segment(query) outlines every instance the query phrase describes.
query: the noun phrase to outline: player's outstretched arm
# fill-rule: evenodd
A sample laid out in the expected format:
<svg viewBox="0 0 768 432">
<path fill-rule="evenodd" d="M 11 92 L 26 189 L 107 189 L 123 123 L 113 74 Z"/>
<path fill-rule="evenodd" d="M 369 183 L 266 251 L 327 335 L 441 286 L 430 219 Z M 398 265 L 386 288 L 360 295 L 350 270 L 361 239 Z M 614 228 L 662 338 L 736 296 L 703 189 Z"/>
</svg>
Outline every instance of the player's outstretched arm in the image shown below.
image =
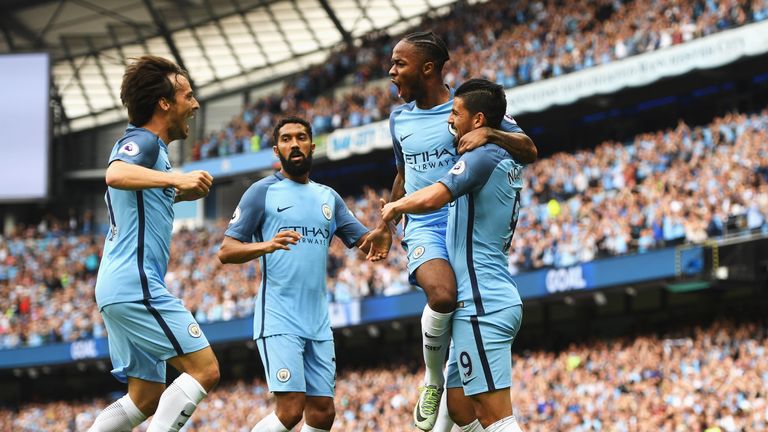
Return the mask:
<svg viewBox="0 0 768 432">
<path fill-rule="evenodd" d="M 180 195 L 195 199 L 206 196 L 213 182 L 213 177 L 205 171 L 194 171 L 187 173 L 180 173 L 164 172 L 117 160 L 111 163 L 107 169 L 105 179 L 108 186 L 118 189 L 127 190 L 138 190 L 154 188 L 165 188 L 172 187 L 176 189 Z"/>
<path fill-rule="evenodd" d="M 537 157 L 537 149 L 531 138 L 524 133 L 520 132 L 508 132 L 488 127 L 481 127 L 464 134 L 459 141 L 457 148 L 459 154 L 473 150 L 490 142 L 494 143 L 505 149 L 516 161 L 525 164 L 529 164 L 535 161 Z"/>
<path fill-rule="evenodd" d="M 435 210 L 441 208 L 453 199 L 450 190 L 442 183 L 438 182 L 400 199 L 394 202 L 386 203 L 382 209 L 382 217 L 384 221 L 389 222 L 403 213 L 408 213 L 417 214 Z"/>
<path fill-rule="evenodd" d="M 281 231 L 274 236 L 271 240 L 263 242 L 247 243 L 228 236 L 225 236 L 218 253 L 218 258 L 222 264 L 238 264 L 247 262 L 278 250 L 290 250 L 289 245 L 296 245 L 302 235 L 295 231 Z"/>
<path fill-rule="evenodd" d="M 382 260 L 386 258 L 391 247 L 392 241 L 392 229 L 387 222 L 383 222 L 374 229 L 365 234 L 356 244 L 358 248 L 367 254 L 366 258 L 370 261 L 374 262 Z"/>
</svg>

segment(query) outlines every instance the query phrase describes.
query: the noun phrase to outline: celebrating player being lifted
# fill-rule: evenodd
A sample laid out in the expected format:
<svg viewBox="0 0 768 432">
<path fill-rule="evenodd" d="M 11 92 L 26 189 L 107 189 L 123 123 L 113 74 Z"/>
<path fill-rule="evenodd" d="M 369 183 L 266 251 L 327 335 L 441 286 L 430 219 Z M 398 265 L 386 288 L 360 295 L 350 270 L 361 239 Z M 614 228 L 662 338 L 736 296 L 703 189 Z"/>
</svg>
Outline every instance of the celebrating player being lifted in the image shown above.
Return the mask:
<svg viewBox="0 0 768 432">
<path fill-rule="evenodd" d="M 308 180 L 314 146 L 310 124 L 301 118 L 290 117 L 281 120 L 274 129 L 274 151 L 281 161 L 281 171 L 253 184 L 243 195 L 226 232 L 219 254 L 222 263 L 243 263 L 261 257 L 262 283 L 255 308 L 254 333 L 267 377 L 268 387 L 276 396 L 276 411 L 262 419 L 251 432 L 289 432 L 306 415 L 302 432 L 330 431 L 335 415 L 333 400 L 336 370 L 333 337 L 330 325 L 326 287 L 326 268 L 329 244 L 335 234 L 349 247 L 356 246 L 367 253 L 370 260 L 377 261 L 386 257 L 391 245 L 391 232 L 385 223 L 370 232 L 354 217 L 338 194 L 332 188 Z"/>
<path fill-rule="evenodd" d="M 390 75 L 405 103 L 391 112 L 389 124 L 396 159 L 397 173 L 392 189 L 391 202 L 428 186 L 444 176 L 462 154 L 491 142 L 500 146 L 521 163 L 529 163 L 535 160 L 537 152 L 533 143 L 510 117 L 504 117 L 498 124 L 479 127 L 461 136 L 456 147 L 447 122 L 452 107 L 453 91 L 443 82 L 442 67 L 450 58 L 444 42 L 432 32 L 419 32 L 407 35 L 394 47 Z M 434 427 L 444 383 L 443 368 L 450 339 L 451 317 L 456 307 L 456 283 L 445 246 L 447 206 L 422 214 L 406 215 L 403 244 L 408 256 L 408 271 L 412 279 L 425 291 L 427 302 L 422 315 L 423 350 L 426 372 L 418 403 L 414 410 L 414 425 L 423 430 L 430 430 Z"/>
<path fill-rule="evenodd" d="M 507 266 L 507 255 L 517 222 L 523 166 L 497 145 L 489 144 L 462 156 L 449 172 L 435 183 L 387 205 L 382 210 L 384 220 L 389 221 L 401 213 L 425 213 L 441 208 L 453 200 L 449 210 L 447 230 L 447 248 L 450 264 L 457 274 L 458 306 L 453 316 L 452 336 L 454 346 L 448 366 L 448 409 L 453 420 L 467 432 L 481 430 L 480 425 L 488 432 L 517 432 L 521 430 L 512 413 L 510 394 L 511 378 L 511 344 L 520 327 L 522 316 L 522 301 Z M 474 79 L 466 82 L 456 90 L 449 121 L 459 139 L 467 133 L 485 126 L 498 127 L 504 115 L 506 105 L 503 87 L 485 80 Z"/>
</svg>

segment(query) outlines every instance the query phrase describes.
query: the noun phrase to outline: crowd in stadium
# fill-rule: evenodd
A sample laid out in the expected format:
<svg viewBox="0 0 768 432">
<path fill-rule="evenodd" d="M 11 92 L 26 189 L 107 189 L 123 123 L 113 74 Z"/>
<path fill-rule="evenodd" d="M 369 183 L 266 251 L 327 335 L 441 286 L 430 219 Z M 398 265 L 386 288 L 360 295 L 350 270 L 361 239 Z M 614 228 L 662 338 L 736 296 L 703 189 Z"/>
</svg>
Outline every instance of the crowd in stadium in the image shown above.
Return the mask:
<svg viewBox="0 0 768 432">
<path fill-rule="evenodd" d="M 652 430 L 669 432 L 760 431 L 768 429 L 768 327 L 763 323 L 736 324 L 720 320 L 708 328 L 688 328 L 671 332 L 662 336 L 644 335 L 613 340 L 576 343 L 559 352 L 533 350 L 514 353 L 512 396 L 515 413 L 525 431 L 611 431 L 626 432 Z M 340 372 L 335 403 L 337 412 L 334 430 L 344 431 L 397 432 L 411 430 L 411 411 L 422 373 L 411 364 Z M 192 419 L 188 430 L 197 432 L 246 431 L 272 409 L 273 402 L 262 380 L 223 384 L 201 403 Z M 104 399 L 79 403 L 65 402 L 25 405 L 17 412 L 0 409 L 0 430 L 37 431 L 85 431 L 101 408 L 106 405 Z"/>
<path fill-rule="evenodd" d="M 525 0 L 512 3 L 501 0 L 492 0 L 486 3 L 455 6 L 447 16 L 425 21 L 421 28 L 431 28 L 443 37 L 451 49 L 451 59 L 444 68 L 446 83 L 455 87 L 470 78 L 483 77 L 501 84 L 507 88 L 560 75 L 685 42 L 723 30 L 768 18 L 768 0 L 732 0 L 725 2 L 706 0 L 661 0 L 652 2 L 603 0 L 570 2 Z M 191 155 L 192 160 L 256 151 L 270 146 L 272 127 L 279 113 L 293 112 L 310 119 L 317 135 L 337 129 L 358 126 L 387 118 L 392 107 L 402 103 L 393 87 L 374 79 L 386 76 L 390 63 L 391 50 L 398 40 L 375 32 L 358 48 L 346 49 L 332 56 L 328 62 L 310 69 L 285 85 L 281 92 L 251 102 L 220 131 L 212 133 L 195 143 Z M 355 91 L 328 91 L 336 84 L 341 83 L 345 76 L 350 76 Z"/>
<path fill-rule="evenodd" d="M 521 196 L 522 207 L 508 262 L 513 273 L 549 266 L 566 266 L 607 256 L 646 251 L 658 247 L 686 242 L 698 243 L 731 232 L 768 231 L 768 109 L 752 115 L 728 114 L 703 127 L 691 127 L 682 122 L 674 129 L 638 135 L 629 145 L 607 141 L 592 151 L 556 154 L 528 166 Z M 105 331 L 92 295 L 103 241 L 102 233 L 94 233 L 89 215 L 85 223 L 74 220 L 64 223 L 53 221 L 21 229 L 0 241 L 0 349 L 104 336 Z M 199 230 L 178 232 L 174 236 L 167 280 L 169 291 L 183 299 L 200 323 L 250 316 L 260 279 L 257 263 L 221 266 L 216 256 L 227 221 L 218 221 Z M 328 288 L 330 300 L 340 302 L 375 295 L 395 295 L 411 290 L 405 270 L 405 252 L 396 241 L 386 264 L 370 264 L 358 250 L 348 250 L 336 239 L 329 256 Z M 347 205 L 370 228 L 379 220 L 378 197 L 388 193 L 367 189 L 361 196 L 347 198 Z"/>
</svg>

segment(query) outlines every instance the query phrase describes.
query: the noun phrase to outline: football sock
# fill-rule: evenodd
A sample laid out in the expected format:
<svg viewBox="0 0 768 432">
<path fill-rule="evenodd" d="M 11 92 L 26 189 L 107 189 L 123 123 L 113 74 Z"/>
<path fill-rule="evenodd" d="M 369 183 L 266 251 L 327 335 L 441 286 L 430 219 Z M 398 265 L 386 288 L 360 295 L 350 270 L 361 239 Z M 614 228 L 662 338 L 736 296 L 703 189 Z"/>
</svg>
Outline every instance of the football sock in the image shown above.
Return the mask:
<svg viewBox="0 0 768 432">
<path fill-rule="evenodd" d="M 128 393 L 104 409 L 98 416 L 89 430 L 89 432 L 128 432 L 141 423 L 146 420 L 146 416 L 139 410 L 130 398 Z"/>
<path fill-rule="evenodd" d="M 444 386 L 444 378 L 443 371 L 451 336 L 450 329 L 453 312 L 445 313 L 436 312 L 426 305 L 421 318 L 423 345 L 423 352 L 425 364 L 425 384 L 440 387 Z"/>
<path fill-rule="evenodd" d="M 301 432 L 330 432 L 330 431 L 325 429 L 321 429 L 309 426 L 306 424 L 304 424 L 300 431 Z"/>
<path fill-rule="evenodd" d="M 251 432 L 290 432 L 290 430 L 283 425 L 274 411 L 271 414 L 264 418 L 251 429 Z"/>
<path fill-rule="evenodd" d="M 483 432 L 485 431 L 479 421 L 479 420 L 476 419 L 471 423 L 467 425 L 463 426 L 461 426 L 461 431 L 464 432 Z"/>
<path fill-rule="evenodd" d="M 439 409 L 437 418 L 434 426 L 431 432 L 451 432 L 454 424 L 450 417 L 447 406 L 447 399 L 448 397 L 447 392 L 444 392 L 442 396 Z"/>
<path fill-rule="evenodd" d="M 176 432 L 180 430 L 188 420 L 196 409 L 197 405 L 207 394 L 204 389 L 196 379 L 190 375 L 182 373 L 161 395 L 158 407 L 148 428 L 148 432 Z"/>
<path fill-rule="evenodd" d="M 513 414 L 490 425 L 486 428 L 486 432 L 522 432 L 521 428 L 517 422 Z"/>
</svg>

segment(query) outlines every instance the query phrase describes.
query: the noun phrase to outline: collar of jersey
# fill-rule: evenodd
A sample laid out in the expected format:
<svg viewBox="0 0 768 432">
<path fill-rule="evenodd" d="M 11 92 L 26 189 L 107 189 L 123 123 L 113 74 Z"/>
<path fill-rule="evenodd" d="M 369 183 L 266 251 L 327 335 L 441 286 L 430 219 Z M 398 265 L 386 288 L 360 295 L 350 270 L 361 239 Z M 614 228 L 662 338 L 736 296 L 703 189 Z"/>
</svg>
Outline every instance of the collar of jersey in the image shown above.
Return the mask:
<svg viewBox="0 0 768 432">
<path fill-rule="evenodd" d="M 153 136 L 161 146 L 167 150 L 167 146 L 161 138 L 157 135 L 147 129 L 146 129 L 142 127 L 138 127 L 129 123 L 126 132 L 133 131 L 139 131 L 144 132 Z"/>
</svg>

